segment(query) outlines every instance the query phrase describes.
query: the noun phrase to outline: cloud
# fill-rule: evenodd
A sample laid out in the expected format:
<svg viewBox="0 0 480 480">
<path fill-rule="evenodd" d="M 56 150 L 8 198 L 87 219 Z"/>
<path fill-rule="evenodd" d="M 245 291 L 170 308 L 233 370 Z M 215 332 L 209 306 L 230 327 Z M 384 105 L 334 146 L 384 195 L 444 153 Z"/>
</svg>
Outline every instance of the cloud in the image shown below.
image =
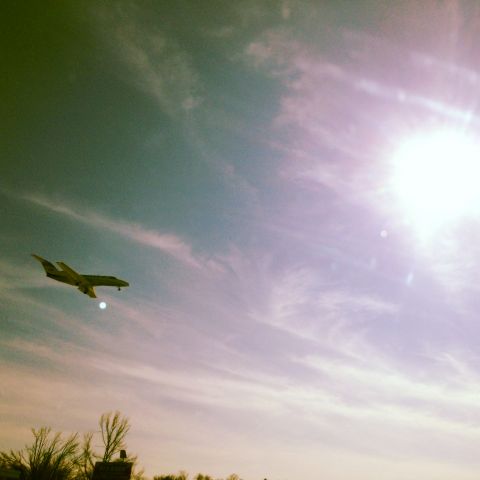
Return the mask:
<svg viewBox="0 0 480 480">
<path fill-rule="evenodd" d="M 453 354 L 445 354 L 443 366 L 451 365 L 448 370 L 443 370 L 443 377 L 435 384 L 433 373 L 427 381 L 422 374 L 411 374 L 407 375 L 389 365 L 387 360 L 375 357 L 354 362 L 336 361 L 319 356 L 307 357 L 297 360 L 301 363 L 324 373 L 339 385 L 346 383 L 345 394 L 349 391 L 354 391 L 365 400 L 377 405 L 382 403 L 400 406 L 414 407 L 421 414 L 428 416 L 440 406 L 447 406 L 450 410 L 441 409 L 445 420 L 452 422 L 464 408 L 470 408 L 470 415 L 480 415 L 480 404 L 478 400 L 478 395 L 480 391 L 480 377 L 469 375 L 467 379 L 464 373 L 461 380 L 457 375 L 456 370 L 461 366 L 462 370 L 470 370 L 469 366 L 461 363 Z M 416 403 L 408 402 L 413 399 Z"/>
<path fill-rule="evenodd" d="M 285 154 L 283 172 L 287 178 L 312 180 L 331 191 L 344 200 L 378 210 L 392 201 L 385 186 L 388 179 L 388 152 L 399 138 L 432 123 L 431 117 L 463 128 L 477 121 L 474 110 L 478 102 L 476 96 L 478 80 L 468 69 L 438 67 L 435 55 L 420 55 L 407 44 L 396 44 L 385 39 L 357 32 L 345 30 L 331 38 L 324 38 L 316 45 L 306 41 L 298 31 L 283 26 L 268 30 L 245 48 L 246 62 L 273 76 L 284 88 L 278 113 L 272 123 L 272 144 Z M 338 48 L 345 56 L 338 55 Z M 332 43 L 338 46 L 332 50 Z"/>
<path fill-rule="evenodd" d="M 285 258 L 271 255 L 260 263 L 257 256 L 239 252 L 223 259 L 225 269 L 176 308 L 160 307 L 153 302 L 133 307 L 111 299 L 112 316 L 90 325 L 91 334 L 82 345 L 60 339 L 0 340 L 0 349 L 30 359 L 22 366 L 9 366 L 0 373 L 3 396 L 0 409 L 9 418 L 22 417 L 3 434 L 19 440 L 27 439 L 26 426 L 40 418 L 58 430 L 91 429 L 102 412 L 112 409 L 111 398 L 115 398 L 115 407 L 128 414 L 139 434 L 132 446 L 149 469 L 158 468 L 150 443 L 154 441 L 175 456 L 172 441 L 192 450 L 192 460 L 204 461 L 208 452 L 199 453 L 206 434 L 211 435 L 221 452 L 226 438 L 245 456 L 254 445 L 262 445 L 264 455 L 278 454 L 279 439 L 288 435 L 292 455 L 297 450 L 309 453 L 327 448 L 348 459 L 362 454 L 363 461 L 370 455 L 379 461 L 393 455 L 408 457 L 413 462 L 420 456 L 427 456 L 430 443 L 423 440 L 430 435 L 435 435 L 435 445 L 443 454 L 433 453 L 432 458 L 453 461 L 459 456 L 457 445 L 462 443 L 475 444 L 480 435 L 470 422 L 479 415 L 476 402 L 478 379 L 469 377 L 449 391 L 448 384 L 464 362 L 456 355 L 456 369 L 450 368 L 443 379 L 424 381 L 420 376 L 412 377 L 383 352 L 366 342 L 351 355 L 345 345 L 356 332 L 355 324 L 363 315 L 388 317 L 396 312 L 397 307 L 365 293 L 357 293 L 329 284 L 312 269 L 285 267 Z M 329 350 L 323 348 L 318 322 L 326 333 L 347 318 L 349 323 L 332 338 Z M 269 350 L 251 348 L 262 334 L 258 321 L 273 326 L 268 336 Z M 22 391 L 39 392 L 35 406 L 28 415 L 20 414 L 27 404 L 19 396 Z M 271 334 L 279 325 L 289 333 L 287 341 Z M 58 419 L 58 411 L 70 411 L 68 420 Z M 194 469 L 199 467 L 192 461 L 180 464 Z M 250 312 L 261 312 L 262 318 L 250 318 Z M 193 289 L 191 280 L 182 295 Z M 309 332 L 314 334 L 315 346 L 307 336 Z M 217 324 L 209 324 L 217 315 L 221 318 Z M 302 349 L 295 348 L 297 338 L 302 342 Z M 46 362 L 57 367 L 41 369 Z M 38 316 L 50 315 L 39 310 Z M 474 455 L 468 447 L 466 456 Z"/>
<path fill-rule="evenodd" d="M 282 4 L 281 9 L 281 13 L 282 17 L 284 20 L 288 20 L 290 18 L 291 14 L 291 7 L 288 1 L 284 1 Z"/>
<path fill-rule="evenodd" d="M 7 290 L 12 290 L 24 287 L 37 287 L 44 286 L 46 282 L 44 277 L 38 277 L 38 269 L 35 268 L 35 265 L 26 266 L 17 262 L 9 261 L 3 258 L 0 258 L 0 295 Z"/>
<path fill-rule="evenodd" d="M 131 80 L 140 89 L 154 98 L 165 113 L 175 118 L 181 114 L 194 109 L 202 102 L 201 89 L 199 78 L 193 67 L 188 54 L 173 39 L 168 37 L 161 28 L 152 27 L 147 19 L 142 18 L 142 12 L 133 4 L 128 4 L 123 3 L 115 9 L 107 9 L 97 6 L 94 10 L 94 16 L 101 30 L 101 35 L 106 43 L 110 44 L 117 56 L 131 71 Z"/>
<path fill-rule="evenodd" d="M 356 292 L 329 283 L 322 275 L 310 268 L 287 269 L 283 272 L 272 276 L 272 272 L 262 272 L 266 279 L 262 290 L 267 300 L 253 309 L 252 318 L 283 330 L 295 336 L 309 340 L 329 348 L 337 354 L 359 355 L 365 341 L 364 335 L 380 319 L 386 323 L 398 312 L 399 307 L 380 298 L 376 295 Z"/>
<path fill-rule="evenodd" d="M 196 368 L 187 371 L 176 367 L 155 365 L 155 361 L 146 363 L 119 355 L 119 350 L 100 354 L 94 350 L 77 347 L 69 343 L 58 342 L 54 345 L 21 340 L 9 341 L 2 340 L 1 345 L 30 355 L 33 360 L 47 359 L 57 364 L 62 358 L 66 368 L 65 377 L 58 369 L 49 375 L 58 383 L 66 380 L 69 375 L 82 373 L 83 383 L 90 376 L 98 377 L 98 373 L 109 376 L 112 386 L 123 380 L 131 379 L 139 391 L 148 387 L 152 395 L 158 395 L 194 406 L 206 405 L 216 408 L 243 411 L 251 410 L 273 417 L 298 409 L 297 417 L 306 419 L 313 415 L 339 415 L 358 421 L 368 418 L 377 421 L 450 431 L 469 436 L 478 437 L 480 433 L 470 422 L 473 415 L 480 415 L 480 406 L 477 400 L 480 387 L 479 381 L 456 385 L 456 389 L 449 389 L 447 385 L 413 380 L 396 371 L 367 365 L 360 367 L 356 364 L 342 364 L 323 357 L 308 357 L 294 361 L 328 374 L 330 379 L 314 385 L 293 384 L 288 377 L 238 369 L 234 372 L 227 368 L 198 364 Z M 467 407 L 472 410 L 466 418 L 458 418 L 455 409 Z M 351 398 L 342 396 L 349 391 L 356 391 L 356 396 L 364 398 L 362 402 L 352 402 Z M 442 410 L 435 414 L 436 407 L 446 405 L 455 408 L 449 411 Z M 417 404 L 407 403 L 408 397 L 417 400 Z M 338 385 L 333 390 L 332 383 Z"/>
<path fill-rule="evenodd" d="M 32 355 L 33 359 L 48 358 L 56 361 L 63 356 L 64 371 L 55 370 L 40 378 L 32 369 L 7 367 L 0 376 L 7 402 L 0 405 L 4 413 L 15 416 L 25 403 L 18 394 L 20 385 L 37 394 L 37 409 L 31 419 L 43 412 L 43 418 L 60 429 L 59 421 L 51 416 L 59 409 L 70 408 L 73 419 L 85 425 L 89 419 L 110 408 L 105 402 L 105 394 L 116 395 L 118 407 L 125 413 L 143 411 L 136 426 L 148 437 L 160 411 L 165 423 L 161 430 L 171 429 L 179 439 L 186 438 L 199 440 L 205 426 L 195 418 L 194 412 L 215 412 L 209 430 L 220 433 L 221 423 L 228 420 L 231 428 L 237 428 L 237 435 L 249 435 L 246 431 L 255 428 L 254 423 L 261 418 L 265 429 L 261 437 L 264 445 L 270 444 L 280 432 L 289 431 L 292 446 L 320 445 L 330 438 L 336 448 L 341 444 L 345 455 L 352 455 L 362 443 L 359 436 L 369 435 L 368 450 L 382 458 L 393 445 L 385 445 L 385 438 L 389 437 L 400 455 L 408 453 L 411 447 L 395 434 L 401 430 L 414 445 L 426 435 L 437 434 L 436 445 L 442 448 L 460 441 L 472 444 L 479 440 L 480 433 L 471 420 L 479 415 L 476 389 L 480 385 L 464 385 L 455 391 L 438 384 L 413 381 L 397 372 L 378 367 L 337 364 L 324 358 L 306 358 L 301 360 L 304 365 L 328 374 L 330 380 L 308 384 L 297 383 L 284 375 L 267 375 L 249 370 L 232 372 L 227 369 L 210 367 L 201 364 L 187 371 L 178 367 L 155 365 L 155 361 L 139 362 L 114 353 L 101 355 L 86 351 L 82 354 L 76 349 L 42 345 L 37 343 L 21 341 L 9 345 Z M 246 424 L 243 428 L 230 418 L 233 411 Z M 341 394 L 354 391 L 355 402 Z M 458 410 L 469 408 L 469 415 L 458 416 Z M 191 432 L 192 425 L 197 425 L 200 431 Z M 103 386 L 101 394 L 97 386 L 100 380 Z M 167 411 L 171 411 L 171 418 L 165 417 Z M 130 393 L 128 397 L 123 394 L 126 388 Z M 180 410 L 191 412 L 187 417 Z M 410 396 L 416 403 L 407 402 Z M 141 394 L 147 390 L 148 398 Z M 444 404 L 451 408 L 445 411 Z"/>
<path fill-rule="evenodd" d="M 445 290 L 446 296 L 442 300 L 457 312 L 472 314 L 475 309 L 474 297 L 478 292 L 479 277 L 477 273 L 478 233 L 472 222 L 455 225 L 442 231 L 423 248 L 418 245 L 391 188 L 392 165 L 390 159 L 396 145 L 411 134 L 440 125 L 463 131 L 478 124 L 477 111 L 479 78 L 474 69 L 444 43 L 448 55 L 440 55 L 442 49 L 432 40 L 439 37 L 435 29 L 421 30 L 418 25 L 404 24 L 407 16 L 403 10 L 382 36 L 346 29 L 327 34 L 316 43 L 299 28 L 273 27 L 248 44 L 245 50 L 246 61 L 256 69 L 267 73 L 283 86 L 278 113 L 271 123 L 271 145 L 283 157 L 282 178 L 299 191 L 311 191 L 321 206 L 327 202 L 337 211 L 348 206 L 362 212 L 372 223 L 388 222 L 389 230 L 402 242 L 392 245 L 396 257 L 415 258 L 418 269 Z M 431 14 L 453 35 L 460 35 L 446 5 L 437 9 L 429 3 L 416 19 L 422 22 Z M 322 233 L 331 219 L 324 215 Z M 478 12 L 474 9 L 471 16 L 478 20 Z M 405 11 L 415 11 L 417 7 L 410 5 Z M 422 42 L 412 42 L 412 38 L 421 38 Z M 338 222 L 352 220 L 339 217 Z"/>
<path fill-rule="evenodd" d="M 69 206 L 64 202 L 55 202 L 42 196 L 26 194 L 20 198 L 51 211 L 96 228 L 108 230 L 138 244 L 148 246 L 159 250 L 190 266 L 199 268 L 201 264 L 194 256 L 190 246 L 179 237 L 175 235 L 161 233 L 154 230 L 147 229 L 138 224 L 118 220 L 114 220 L 95 212 L 86 210 L 82 208 L 81 213 L 79 208 Z"/>
<path fill-rule="evenodd" d="M 328 478 L 405 478 L 468 479 L 478 467 L 480 388 L 473 333 L 470 350 L 441 325 L 451 321 L 447 294 L 431 310 L 432 299 L 420 288 L 423 281 L 464 289 L 465 279 L 475 280 L 476 249 L 471 247 L 471 256 L 445 245 L 413 259 L 417 274 L 411 288 L 404 285 L 405 274 L 411 270 L 393 230 L 387 240 L 379 237 L 380 212 L 393 212 L 374 203 L 384 171 L 379 169 L 382 139 L 391 140 L 393 104 L 402 113 L 437 115 L 450 121 L 468 121 L 460 104 L 452 106 L 402 77 L 406 66 L 420 75 L 438 67 L 381 41 L 343 32 L 332 43 L 316 18 L 310 19 L 325 41 L 307 43 L 302 23 L 288 28 L 302 15 L 299 3 L 279 1 L 274 13 L 281 26 L 244 43 L 249 64 L 280 86 L 278 110 L 267 134 L 282 153 L 283 164 L 246 152 L 265 174 L 252 179 L 255 190 L 238 174 L 249 168 L 228 166 L 200 129 L 182 135 L 203 158 L 213 157 L 226 184 L 250 195 L 248 215 L 257 219 L 229 250 L 208 260 L 197 254 L 186 238 L 105 214 L 99 210 L 37 194 L 23 195 L 27 204 L 104 233 L 132 242 L 136 266 L 164 254 L 178 261 L 167 262 L 168 272 L 152 261 L 148 272 L 140 271 L 138 288 L 127 290 L 124 295 L 106 294 L 108 309 L 100 311 L 96 303 L 65 286 L 69 297 L 27 288 L 49 282 L 33 261 L 31 270 L 0 259 L 0 302 L 12 321 L 9 333 L 1 338 L 0 401 L 0 448 L 28 438 L 27 428 L 44 422 L 59 430 L 94 429 L 100 412 L 118 408 L 131 417 L 133 441 L 130 445 L 153 475 L 160 469 L 221 470 L 242 465 L 242 478 L 262 478 L 263 471 L 275 478 L 297 478 L 321 471 Z M 111 16 L 98 19 L 120 60 L 130 72 L 129 79 L 174 120 L 197 108 L 202 99 L 201 82 L 187 53 L 161 29 L 152 28 L 133 3 L 120 3 Z M 238 26 L 214 30 L 229 46 L 272 17 L 255 20 L 268 9 L 252 3 Z M 240 122 L 231 122 L 230 131 L 238 135 Z M 218 112 L 205 109 L 197 114 L 214 117 Z M 236 206 L 228 220 L 240 222 Z M 245 139 L 260 134 L 246 130 Z M 228 154 L 236 150 L 226 141 Z M 376 68 L 376 58 L 387 60 Z M 220 124 L 219 135 L 228 127 Z"/>
</svg>

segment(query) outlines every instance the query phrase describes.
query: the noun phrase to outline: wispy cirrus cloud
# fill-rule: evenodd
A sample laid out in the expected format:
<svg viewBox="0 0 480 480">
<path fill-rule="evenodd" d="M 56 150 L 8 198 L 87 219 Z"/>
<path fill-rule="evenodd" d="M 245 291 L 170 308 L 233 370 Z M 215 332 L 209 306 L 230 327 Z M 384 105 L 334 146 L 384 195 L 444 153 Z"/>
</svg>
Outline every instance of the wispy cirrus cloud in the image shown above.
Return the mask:
<svg viewBox="0 0 480 480">
<path fill-rule="evenodd" d="M 352 390 L 367 403 L 391 405 L 412 408 L 427 416 L 434 412 L 441 412 L 450 423 L 461 422 L 467 422 L 473 416 L 480 416 L 480 402 L 478 397 L 480 390 L 480 379 L 477 375 L 473 376 L 469 366 L 454 354 L 445 354 L 443 363 L 438 363 L 436 375 L 432 373 L 426 378 L 420 371 L 416 376 L 410 373 L 408 375 L 393 367 L 379 357 L 375 357 L 361 361 L 353 362 L 333 360 L 317 356 L 297 359 L 303 364 L 329 376 L 331 380 L 336 382 L 338 386 L 337 393 L 343 392 L 347 397 Z M 459 415 L 459 411 L 467 407 L 471 409 L 468 414 Z M 467 371 L 469 375 L 458 376 L 458 370 Z M 473 431 L 480 433 L 475 427 Z M 341 388 L 342 383 L 346 389 Z"/>
<path fill-rule="evenodd" d="M 12 376 L 8 366 L 2 374 L 2 384 L 11 392 L 15 392 L 20 381 L 33 392 L 44 392 L 38 396 L 38 408 L 44 408 L 52 400 L 50 392 L 55 392 L 55 403 L 58 408 L 73 408 L 73 419 L 82 419 L 82 425 L 93 415 L 84 405 L 106 408 L 89 377 L 104 379 L 110 392 L 120 392 L 127 387 L 132 392 L 130 396 L 120 395 L 117 400 L 123 411 L 150 411 L 150 422 L 157 417 L 146 399 L 134 393 L 149 390 L 149 400 L 155 399 L 157 407 L 161 404 L 164 411 L 170 409 L 169 404 L 183 405 L 191 412 L 214 410 L 217 421 L 210 427 L 217 431 L 221 428 L 217 422 L 234 412 L 249 423 L 244 427 L 252 428 L 256 418 L 262 418 L 264 442 L 271 443 L 277 431 L 290 430 L 296 446 L 311 442 L 318 447 L 326 441 L 342 444 L 342 450 L 353 454 L 361 443 L 357 437 L 369 435 L 368 451 L 383 456 L 390 447 L 385 445 L 386 435 L 396 447 L 398 456 L 413 454 L 410 443 L 416 444 L 416 455 L 424 455 L 429 450 L 426 445 L 420 446 L 423 438 L 433 432 L 439 435 L 434 444 L 442 451 L 453 445 L 455 449 L 448 454 L 451 461 L 459 454 L 454 444 L 459 441 L 477 442 L 480 432 L 471 421 L 480 414 L 476 391 L 480 384 L 457 386 L 457 390 L 450 390 L 442 383 L 416 381 L 388 368 L 334 363 L 325 358 L 308 358 L 301 360 L 305 367 L 321 371 L 324 376 L 308 385 L 296 382 L 284 375 L 275 375 L 238 369 L 234 373 L 228 368 L 198 364 L 196 368 L 187 371 L 169 366 L 155 365 L 155 361 L 141 362 L 110 353 L 100 356 L 93 351 L 83 355 L 70 349 L 54 351 L 54 347 L 23 341 L 11 346 L 31 354 L 32 358 L 58 360 L 59 356 L 65 357 L 66 372 L 54 371 L 41 380 L 25 367 Z M 18 399 L 3 406 L 10 415 L 15 415 L 14 405 L 23 405 Z M 409 442 L 393 435 L 399 429 L 408 434 Z M 148 433 L 149 427 L 139 416 L 140 427 Z M 72 379 L 72 375 L 78 375 L 83 370 L 81 383 Z M 458 411 L 469 408 L 469 414 L 459 415 Z M 188 433 L 173 429 L 181 437 Z M 165 421 L 173 427 L 173 418 Z M 190 421 L 195 422 L 195 414 L 191 415 Z M 301 430 L 303 439 L 296 437 Z M 177 415 L 179 406 L 171 414 Z M 236 426 L 247 435 L 244 428 Z"/>
<path fill-rule="evenodd" d="M 440 125 L 460 129 L 478 129 L 478 75 L 460 59 L 456 58 L 456 47 L 442 36 L 443 48 L 435 40 L 439 32 L 404 23 L 407 19 L 424 18 L 428 11 L 452 36 L 461 35 L 453 18 L 461 19 L 461 13 L 452 14 L 453 4 L 435 8 L 429 3 L 418 18 L 413 15 L 416 5 L 406 7 L 400 7 L 398 20 L 389 20 L 388 37 L 346 28 L 332 36 L 326 35 L 317 43 L 307 40 L 296 30 L 281 26 L 266 31 L 245 48 L 245 59 L 256 69 L 269 74 L 284 87 L 278 113 L 272 122 L 272 147 L 279 151 L 283 159 L 282 170 L 283 178 L 303 191 L 307 189 L 317 194 L 319 204 L 329 195 L 340 205 L 348 204 L 362 211 L 366 218 L 388 223 L 397 236 L 407 243 L 395 245 L 396 254 L 415 259 L 419 268 L 446 292 L 444 300 L 459 312 L 468 313 L 475 309 L 474 295 L 478 292 L 478 276 L 476 266 L 478 234 L 474 225 L 456 225 L 448 231 L 442 231 L 436 245 L 417 246 L 393 191 L 391 181 L 393 167 L 391 159 L 395 146 L 414 132 Z M 412 38 L 402 37 L 405 30 L 411 32 Z M 332 220 L 325 215 L 323 227 Z M 474 8 L 473 18 L 478 19 L 478 11 Z M 337 48 L 342 49 L 343 55 L 339 56 Z"/>
<path fill-rule="evenodd" d="M 412 36 L 435 38 L 443 26 L 444 47 L 460 32 L 455 2 L 441 3 L 442 15 L 429 16 L 434 0 L 368 9 L 353 2 L 347 11 L 334 2 L 312 3 L 282 0 L 274 6 L 248 0 L 231 6 L 120 1 L 113 6 L 93 5 L 83 26 L 89 38 L 77 45 L 92 45 L 90 26 L 98 26 L 96 55 L 79 56 L 75 100 L 60 96 L 65 126 L 52 118 L 47 136 L 41 128 L 23 144 L 14 161 L 25 159 L 26 175 L 50 153 L 70 150 L 67 161 L 76 162 L 91 134 L 125 134 L 118 145 L 114 142 L 93 143 L 91 157 L 103 195 L 93 196 L 84 205 L 68 196 L 78 190 L 47 191 L 34 178 L 29 191 L 38 193 L 11 196 L 5 231 L 11 232 L 4 257 L 0 259 L 0 318 L 8 322 L 6 335 L 0 335 L 0 449 L 24 446 L 30 426 L 51 425 L 54 430 L 86 431 L 94 428 L 102 411 L 119 409 L 130 417 L 133 426 L 128 446 L 140 455 L 149 475 L 178 470 L 205 471 L 224 479 L 237 466 L 243 478 L 310 478 L 321 472 L 327 478 L 469 480 L 478 474 L 479 377 L 475 227 L 454 245 L 447 234 L 427 252 L 411 244 L 411 238 L 399 227 L 398 211 L 387 201 L 388 155 L 396 137 L 427 119 L 462 124 L 478 122 L 469 91 L 478 90 L 480 76 L 408 38 L 405 20 L 416 25 Z M 32 242 L 67 256 L 72 249 L 85 263 L 110 270 L 102 263 L 120 259 L 131 287 L 120 295 L 113 289 L 101 294 L 108 306 L 100 311 L 98 302 L 45 277 L 39 265 L 28 256 Z M 91 113 L 88 103 L 102 98 L 106 84 L 114 99 L 116 126 Z M 135 204 L 134 211 L 153 216 L 148 225 L 175 225 L 168 231 L 148 226 L 138 217 L 109 214 L 116 205 Z M 60 185 L 75 186 L 79 180 L 51 156 L 49 169 Z M 132 167 L 123 182 L 145 186 L 145 189 L 109 188 L 125 171 L 117 167 L 123 161 Z M 90 134 L 66 144 L 69 133 L 85 129 Z M 147 102 L 121 103 L 126 90 Z M 91 98 L 81 85 L 91 85 L 99 95 Z M 11 173 L 18 191 L 22 171 Z M 145 133 L 131 118 L 145 118 Z M 185 12 L 202 12 L 193 23 Z M 464 295 L 452 309 L 452 297 Z"/>
<path fill-rule="evenodd" d="M 0 294 L 8 290 L 12 290 L 27 286 L 30 287 L 43 286 L 45 283 L 45 279 L 38 276 L 38 271 L 34 268 L 35 264 L 29 267 L 0 258 Z"/>
<path fill-rule="evenodd" d="M 285 268 L 280 259 L 270 259 L 259 264 L 238 252 L 224 259 L 225 269 L 192 303 L 178 311 L 142 304 L 134 308 L 109 299 L 114 312 L 115 333 L 100 352 L 96 346 L 81 347 L 67 342 L 37 339 L 30 341 L 16 339 L 1 342 L 0 346 L 28 357 L 32 366 L 47 362 L 64 367 L 52 370 L 40 380 L 31 367 L 13 370 L 9 367 L 0 374 L 6 392 L 15 392 L 22 386 L 32 392 L 43 389 L 31 417 L 22 416 L 24 423 L 43 414 L 42 418 L 57 429 L 87 429 L 98 419 L 98 414 L 111 408 L 104 394 L 98 393 L 98 383 L 116 399 L 116 408 L 133 415 L 131 420 L 143 435 L 151 435 L 153 424 L 161 432 L 173 431 L 178 442 L 191 442 L 205 427 L 198 417 L 207 416 L 211 419 L 208 432 L 222 438 L 232 429 L 248 443 L 274 444 L 278 435 L 288 432 L 292 447 L 315 450 L 326 444 L 350 457 L 365 449 L 377 458 L 386 458 L 394 444 L 398 457 L 429 455 L 424 439 L 433 432 L 437 437 L 435 445 L 452 463 L 461 455 L 455 445 L 476 442 L 480 434 L 470 421 L 477 416 L 476 389 L 478 383 L 456 385 L 456 392 L 450 391 L 442 379 L 424 381 L 415 379 L 364 339 L 362 349 L 345 349 L 348 339 L 355 335 L 355 321 L 363 315 L 393 315 L 397 307 L 365 294 L 357 294 L 332 285 L 324 293 L 325 279 L 319 279 L 313 270 Z M 263 353 L 246 347 L 258 336 L 256 321 L 271 323 L 272 328 L 283 327 L 294 343 L 298 339 L 308 345 L 311 341 L 304 333 L 315 332 L 316 348 L 304 348 L 311 354 L 302 354 L 288 341 L 275 346 L 278 337 L 269 334 L 269 351 Z M 175 341 L 183 352 L 191 345 L 187 339 L 196 328 L 203 334 L 201 341 L 204 351 L 194 350 L 195 361 L 184 368 L 185 356 L 169 357 L 175 350 L 164 330 L 176 328 Z M 349 328 L 340 329 L 330 343 L 330 350 L 319 354 L 322 339 L 315 327 L 327 331 L 344 321 L 350 315 Z M 12 393 L 7 393 L 2 410 L 7 416 L 17 416 L 25 405 Z M 231 317 L 222 315 L 223 331 L 202 321 L 221 308 L 231 309 Z M 71 414 L 67 423 L 56 421 L 54 411 L 70 408 Z M 197 325 L 181 326 L 179 314 L 195 317 Z M 132 324 L 148 332 L 139 350 L 139 328 L 131 339 Z M 21 422 L 8 427 L 12 438 L 21 438 Z M 254 320 L 248 315 L 253 311 L 263 312 L 264 318 Z M 229 345 L 219 353 L 221 337 Z M 230 342 L 229 335 L 240 336 L 241 342 Z M 360 447 L 365 434 L 369 439 L 368 447 Z M 88 337 L 102 345 L 102 335 Z M 448 380 L 455 378 L 455 370 L 449 369 Z M 470 409 L 470 415 L 458 414 L 464 408 Z M 242 450 L 247 446 L 237 438 L 238 445 Z M 192 435 L 192 425 L 201 429 Z M 239 420 L 231 420 L 232 411 Z M 469 449 L 464 455 L 473 456 Z M 360 363 L 358 353 L 364 356 Z"/>
<path fill-rule="evenodd" d="M 443 68 L 440 76 L 436 69 L 436 57 L 418 53 L 409 46 L 387 41 L 384 37 L 377 37 L 345 29 L 334 41 L 341 44 L 346 56 L 343 60 L 339 59 L 328 40 L 319 41 L 317 46 L 305 41 L 296 31 L 282 26 L 268 31 L 247 46 L 245 52 L 245 59 L 256 68 L 269 73 L 284 86 L 279 112 L 272 123 L 274 139 L 271 143 L 284 153 L 285 164 L 283 172 L 290 178 L 313 180 L 346 200 L 376 207 L 388 198 L 388 153 L 401 136 L 430 123 L 433 116 L 461 127 L 479 123 L 474 113 L 478 100 L 476 93 L 478 80 L 468 69 Z"/>
<path fill-rule="evenodd" d="M 140 9 L 132 3 L 130 4 L 123 3 L 113 10 L 103 8 L 97 5 L 93 11 L 93 15 L 100 26 L 100 35 L 116 54 L 118 59 L 125 64 L 130 71 L 130 76 L 132 83 L 149 95 L 153 97 L 165 113 L 173 117 L 196 108 L 202 102 L 200 81 L 187 52 L 181 49 L 174 39 L 170 38 L 161 27 L 153 27 L 148 20 L 144 18 Z"/>
<path fill-rule="evenodd" d="M 258 286 L 265 299 L 251 307 L 251 317 L 255 320 L 285 331 L 292 335 L 324 346 L 339 355 L 350 355 L 354 357 L 362 354 L 365 342 L 364 335 L 379 321 L 388 322 L 399 312 L 399 306 L 394 303 L 381 299 L 378 295 L 353 291 L 329 282 L 323 275 L 310 268 L 290 268 L 278 274 L 268 270 L 262 272 L 263 282 Z"/>
<path fill-rule="evenodd" d="M 178 236 L 171 234 L 166 234 L 145 228 L 141 225 L 120 220 L 114 220 L 104 215 L 95 212 L 73 207 L 63 202 L 55 202 L 45 197 L 27 194 L 22 196 L 23 199 L 50 211 L 64 216 L 73 220 L 79 221 L 92 227 L 108 230 L 136 243 L 158 249 L 184 263 L 193 267 L 199 267 L 200 263 L 193 255 L 191 247 Z"/>
</svg>

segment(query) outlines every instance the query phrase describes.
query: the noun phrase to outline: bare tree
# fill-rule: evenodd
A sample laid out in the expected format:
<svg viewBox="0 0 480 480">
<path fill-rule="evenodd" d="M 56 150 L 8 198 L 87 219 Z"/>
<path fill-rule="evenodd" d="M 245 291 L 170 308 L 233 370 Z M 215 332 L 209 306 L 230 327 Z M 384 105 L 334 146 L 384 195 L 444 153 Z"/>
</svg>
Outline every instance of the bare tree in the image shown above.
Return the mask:
<svg viewBox="0 0 480 480">
<path fill-rule="evenodd" d="M 121 416 L 120 412 L 116 411 L 115 413 L 110 412 L 102 414 L 99 422 L 103 443 L 105 448 L 102 462 L 110 462 L 114 454 L 125 448 L 124 440 L 130 428 L 128 418 Z"/>
</svg>

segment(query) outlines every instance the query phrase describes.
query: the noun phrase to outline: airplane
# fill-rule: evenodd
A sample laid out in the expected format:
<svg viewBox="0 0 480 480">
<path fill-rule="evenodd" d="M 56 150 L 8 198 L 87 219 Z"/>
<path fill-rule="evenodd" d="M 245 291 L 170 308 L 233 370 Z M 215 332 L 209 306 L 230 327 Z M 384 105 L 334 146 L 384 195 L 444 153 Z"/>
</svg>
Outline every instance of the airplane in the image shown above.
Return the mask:
<svg viewBox="0 0 480 480">
<path fill-rule="evenodd" d="M 63 262 L 55 262 L 60 266 L 60 270 L 55 267 L 52 263 L 41 257 L 35 254 L 31 255 L 41 263 L 46 273 L 46 276 L 60 282 L 75 286 L 83 293 L 92 298 L 97 298 L 94 289 L 97 286 L 114 286 L 121 290 L 121 287 L 128 287 L 130 283 L 112 276 L 88 275 L 79 274 Z"/>
</svg>

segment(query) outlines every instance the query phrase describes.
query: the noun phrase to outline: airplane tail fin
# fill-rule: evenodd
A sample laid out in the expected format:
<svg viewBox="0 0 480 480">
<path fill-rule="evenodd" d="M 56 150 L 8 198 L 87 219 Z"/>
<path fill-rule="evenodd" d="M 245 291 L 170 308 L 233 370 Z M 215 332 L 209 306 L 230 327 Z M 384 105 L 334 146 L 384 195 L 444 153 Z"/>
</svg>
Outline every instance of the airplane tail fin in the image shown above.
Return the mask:
<svg viewBox="0 0 480 480">
<path fill-rule="evenodd" d="M 57 273 L 58 271 L 54 265 L 48 261 L 41 257 L 35 254 L 32 254 L 33 257 L 41 263 L 46 273 L 49 274 Z"/>
</svg>

